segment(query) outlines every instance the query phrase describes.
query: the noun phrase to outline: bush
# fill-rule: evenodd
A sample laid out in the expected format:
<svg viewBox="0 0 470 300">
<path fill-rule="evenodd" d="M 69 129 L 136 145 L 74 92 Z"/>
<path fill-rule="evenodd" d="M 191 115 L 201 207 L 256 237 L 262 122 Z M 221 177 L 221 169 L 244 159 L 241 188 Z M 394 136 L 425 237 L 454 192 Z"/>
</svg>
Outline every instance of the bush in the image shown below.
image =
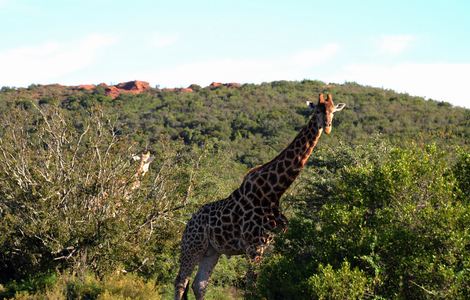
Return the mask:
<svg viewBox="0 0 470 300">
<path fill-rule="evenodd" d="M 22 299 L 26 300 L 43 299 L 87 299 L 91 300 L 126 299 L 157 300 L 161 299 L 157 288 L 153 282 L 148 282 L 136 275 L 130 274 L 115 273 L 104 277 L 103 279 L 98 279 L 96 276 L 86 273 L 80 276 L 67 274 L 63 274 L 57 277 L 53 284 L 50 284 L 41 291 L 35 292 L 27 291 L 23 290 L 16 293 L 12 299 Z"/>
<path fill-rule="evenodd" d="M 357 268 L 353 270 L 350 269 L 350 265 L 346 260 L 342 265 L 340 269 L 334 270 L 331 265 L 324 266 L 320 263 L 317 273 L 309 278 L 307 282 L 309 286 L 311 295 L 315 299 L 332 299 L 330 300 L 337 299 L 339 300 L 344 299 L 363 299 L 369 289 L 369 284 L 367 276 Z"/>
<path fill-rule="evenodd" d="M 470 153 L 460 150 L 457 161 L 453 169 L 453 174 L 457 181 L 458 193 L 460 193 L 463 200 L 468 202 L 470 199 Z"/>
<path fill-rule="evenodd" d="M 144 275 L 168 276 L 167 260 L 176 261 L 174 257 L 167 257 L 168 249 L 176 247 L 178 231 L 176 222 L 169 222 L 182 206 L 182 196 L 187 189 L 187 182 L 180 180 L 187 175 L 185 164 L 175 162 L 190 158 L 191 153 L 185 158 L 180 155 L 181 148 L 177 143 L 161 142 L 158 160 L 152 166 L 154 170 L 141 179 L 136 177 L 137 166 L 130 158 L 137 152 L 135 144 L 116 133 L 115 124 L 98 111 L 90 113 L 86 118 L 72 120 L 55 108 L 49 110 L 30 112 L 18 109 L 1 116 L 2 124 L 0 132 L 0 229 L 0 282 L 26 279 L 35 274 L 70 268 L 80 272 L 87 270 L 103 275 L 119 267 L 132 271 L 137 270 Z"/>
</svg>

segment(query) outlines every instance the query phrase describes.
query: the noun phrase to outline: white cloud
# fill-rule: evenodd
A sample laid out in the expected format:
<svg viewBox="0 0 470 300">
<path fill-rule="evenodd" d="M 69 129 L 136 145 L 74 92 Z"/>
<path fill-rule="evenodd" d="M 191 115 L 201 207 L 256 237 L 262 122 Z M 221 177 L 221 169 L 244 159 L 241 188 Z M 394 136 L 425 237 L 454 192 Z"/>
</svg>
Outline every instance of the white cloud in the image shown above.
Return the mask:
<svg viewBox="0 0 470 300">
<path fill-rule="evenodd" d="M 412 43 L 415 39 L 415 37 L 411 35 L 385 35 L 381 37 L 377 42 L 377 46 L 380 52 L 384 54 L 397 55 L 402 53 L 409 48 Z"/>
<path fill-rule="evenodd" d="M 162 48 L 171 46 L 175 44 L 179 39 L 179 35 L 175 34 L 169 34 L 155 33 L 151 36 L 149 41 L 152 46 L 156 48 Z"/>
<path fill-rule="evenodd" d="M 351 64 L 346 66 L 336 74 L 333 74 L 326 79 L 332 82 L 336 82 L 353 81 L 362 84 L 393 89 L 400 92 L 405 92 L 410 94 L 452 103 L 459 106 L 470 108 L 470 97 L 468 93 L 468 74 L 470 74 L 470 63 L 455 64 L 451 63 L 398 63 L 390 65 L 370 64 Z"/>
<path fill-rule="evenodd" d="M 100 34 L 91 34 L 81 39 L 73 41 L 65 42 L 49 41 L 38 45 L 23 47 L 0 51 L 0 68 L 2 71 L 0 74 L 0 86 L 26 86 L 32 83 L 52 83 L 54 80 L 62 82 L 61 77 L 85 68 L 93 64 L 105 48 L 116 42 L 116 38 L 112 36 Z"/>
<path fill-rule="evenodd" d="M 145 78 L 163 86 L 183 86 L 195 83 L 203 85 L 207 85 L 213 81 L 228 82 L 252 82 L 257 83 L 265 81 L 282 80 L 299 80 L 304 79 L 313 67 L 321 65 L 334 58 L 339 50 L 338 44 L 331 43 L 317 49 L 309 49 L 297 52 L 287 56 L 258 59 L 216 59 L 184 64 L 154 72 L 141 72 L 132 75 L 137 78 Z"/>
</svg>

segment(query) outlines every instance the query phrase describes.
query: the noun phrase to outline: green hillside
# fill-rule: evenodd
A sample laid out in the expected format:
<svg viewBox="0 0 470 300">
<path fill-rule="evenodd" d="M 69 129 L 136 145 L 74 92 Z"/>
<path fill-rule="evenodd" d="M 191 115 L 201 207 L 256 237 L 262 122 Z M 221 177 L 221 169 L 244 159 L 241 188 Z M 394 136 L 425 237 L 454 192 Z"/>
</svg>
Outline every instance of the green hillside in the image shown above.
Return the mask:
<svg viewBox="0 0 470 300">
<path fill-rule="evenodd" d="M 193 85 L 193 92 L 187 93 L 154 89 L 139 95 L 131 95 L 123 94 L 114 100 L 104 95 L 104 90 L 98 88 L 93 91 L 82 91 L 57 85 L 45 86 L 31 86 L 26 89 L 10 90 L 4 87 L 0 95 L 0 102 L 4 110 L 17 105 L 28 106 L 30 100 L 42 106 L 53 105 L 72 112 L 80 112 L 94 106 L 99 105 L 108 113 L 119 118 L 120 134 L 130 135 L 144 146 L 153 146 L 163 134 L 175 139 L 182 138 L 186 144 L 201 145 L 209 141 L 222 145 L 227 145 L 234 150 L 239 160 L 249 165 L 261 163 L 282 149 L 305 123 L 309 113 L 304 101 L 315 101 L 319 92 L 329 92 L 333 94 L 335 103 L 343 102 L 347 104 L 347 109 L 336 116 L 334 134 L 327 139 L 323 140 L 321 144 L 333 145 L 340 142 L 351 145 L 359 145 L 373 137 L 379 136 L 397 143 L 403 143 L 404 139 L 424 143 L 436 142 L 440 144 L 462 145 L 470 143 L 470 111 L 444 102 L 438 102 L 382 89 L 361 86 L 353 83 L 327 85 L 323 82 L 305 80 L 301 82 L 278 81 L 259 85 L 245 84 L 238 88 L 230 88 L 223 86 L 216 88 L 203 88 Z"/>
<path fill-rule="evenodd" d="M 310 116 L 305 101 L 316 101 L 320 92 L 332 93 L 335 103 L 345 102 L 347 108 L 335 115 L 332 133 L 322 137 L 303 173 L 282 199 L 282 209 L 290 221 L 288 233 L 280 234 L 260 265 L 252 266 L 242 257 L 222 258 L 213 273 L 208 299 L 361 299 L 365 298 L 386 299 L 468 299 L 470 295 L 470 188 L 470 110 L 435 101 L 352 83 L 327 85 L 323 82 L 305 80 L 301 82 L 278 81 L 269 83 L 202 87 L 192 85 L 190 90 L 150 88 L 136 94 L 126 93 L 111 97 L 104 86 L 87 89 L 54 85 L 32 85 L 27 88 L 2 88 L 0 94 L 0 298 L 35 299 L 126 299 L 170 299 L 177 266 L 179 242 L 185 221 L 202 204 L 225 197 L 238 186 L 249 168 L 270 160 L 290 142 Z M 130 158 L 148 149 L 155 158 L 148 173 L 135 189 L 137 163 Z"/>
</svg>

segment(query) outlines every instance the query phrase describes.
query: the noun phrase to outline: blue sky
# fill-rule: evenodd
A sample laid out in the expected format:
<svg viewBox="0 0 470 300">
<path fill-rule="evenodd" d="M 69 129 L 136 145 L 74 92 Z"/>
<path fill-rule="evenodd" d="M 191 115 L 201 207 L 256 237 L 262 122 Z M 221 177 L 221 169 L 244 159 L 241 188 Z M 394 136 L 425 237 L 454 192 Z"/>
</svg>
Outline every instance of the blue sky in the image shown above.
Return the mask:
<svg viewBox="0 0 470 300">
<path fill-rule="evenodd" d="M 104 82 L 108 84 L 137 79 L 165 87 L 184 87 L 194 82 L 204 86 L 214 81 L 227 82 L 263 82 L 275 80 L 317 79 L 327 82 L 355 81 L 362 84 L 393 89 L 402 92 L 450 102 L 456 105 L 470 107 L 468 92 L 470 69 L 470 1 L 400 1 L 247 1 L 142 1 L 74 0 L 50 1 L 0 0 L 0 86 L 27 86 L 32 83 L 58 83 L 71 85 Z"/>
</svg>

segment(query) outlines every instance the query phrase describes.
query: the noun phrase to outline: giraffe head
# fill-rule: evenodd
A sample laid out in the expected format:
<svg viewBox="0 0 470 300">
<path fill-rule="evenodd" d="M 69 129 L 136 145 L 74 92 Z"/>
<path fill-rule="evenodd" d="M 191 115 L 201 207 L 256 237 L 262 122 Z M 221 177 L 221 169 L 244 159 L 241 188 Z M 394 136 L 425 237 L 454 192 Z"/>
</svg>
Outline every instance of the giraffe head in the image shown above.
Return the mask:
<svg viewBox="0 0 470 300">
<path fill-rule="evenodd" d="M 147 153 L 141 153 L 140 156 L 138 155 L 133 156 L 133 160 L 138 161 L 140 161 L 140 164 L 136 174 L 137 176 L 141 176 L 143 177 L 148 171 L 150 163 L 154 160 L 154 159 L 153 155 L 152 157 L 150 151 L 145 152 Z"/>
<path fill-rule="evenodd" d="M 306 103 L 315 111 L 314 115 L 317 119 L 317 123 L 320 124 L 320 127 L 323 128 L 326 134 L 330 134 L 332 126 L 332 122 L 334 113 L 343 109 L 347 104 L 341 103 L 335 105 L 332 98 L 331 94 L 327 94 L 327 98 L 326 101 L 323 94 L 319 94 L 319 99 L 316 105 L 309 101 Z"/>
</svg>

